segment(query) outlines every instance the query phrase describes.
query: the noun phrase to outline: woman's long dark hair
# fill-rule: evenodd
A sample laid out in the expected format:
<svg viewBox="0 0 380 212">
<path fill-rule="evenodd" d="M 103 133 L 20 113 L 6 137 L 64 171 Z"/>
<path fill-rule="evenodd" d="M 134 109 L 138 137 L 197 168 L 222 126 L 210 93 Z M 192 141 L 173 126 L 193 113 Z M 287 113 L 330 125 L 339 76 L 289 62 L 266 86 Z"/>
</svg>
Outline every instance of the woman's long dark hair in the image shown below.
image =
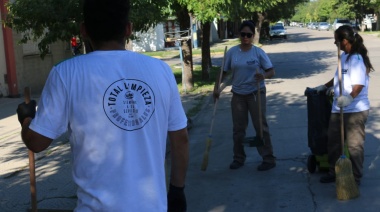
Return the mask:
<svg viewBox="0 0 380 212">
<path fill-rule="evenodd" d="M 353 55 L 357 53 L 361 55 L 364 61 L 365 67 L 366 65 L 366 71 L 368 75 L 370 71 L 374 71 L 373 67 L 368 56 L 368 51 L 363 42 L 363 38 L 356 32 L 354 30 L 351 26 L 345 25 L 343 25 L 336 30 L 335 33 L 337 37 L 340 42 L 344 39 L 346 39 L 351 45 L 351 50 L 348 55 L 347 60 Z"/>
</svg>

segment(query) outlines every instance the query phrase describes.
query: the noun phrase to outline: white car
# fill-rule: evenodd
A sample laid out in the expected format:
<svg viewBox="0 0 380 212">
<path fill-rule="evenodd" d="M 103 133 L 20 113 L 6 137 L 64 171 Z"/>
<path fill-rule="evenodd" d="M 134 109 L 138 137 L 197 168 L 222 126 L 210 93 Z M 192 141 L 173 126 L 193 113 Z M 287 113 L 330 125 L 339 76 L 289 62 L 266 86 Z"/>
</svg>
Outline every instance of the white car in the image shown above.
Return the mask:
<svg viewBox="0 0 380 212">
<path fill-rule="evenodd" d="M 284 26 L 279 25 L 275 25 L 270 27 L 269 36 L 270 34 L 270 40 L 272 40 L 274 38 L 282 38 L 287 39 L 287 33 L 285 28 L 284 27 Z"/>
<path fill-rule="evenodd" d="M 332 30 L 334 30 L 334 31 L 340 27 L 340 26 L 345 25 L 350 25 L 351 27 L 351 23 L 349 19 L 335 19 L 332 25 Z"/>
<path fill-rule="evenodd" d="M 320 22 L 318 26 L 318 31 L 324 30 L 329 31 L 330 27 L 330 25 L 326 22 Z"/>
</svg>

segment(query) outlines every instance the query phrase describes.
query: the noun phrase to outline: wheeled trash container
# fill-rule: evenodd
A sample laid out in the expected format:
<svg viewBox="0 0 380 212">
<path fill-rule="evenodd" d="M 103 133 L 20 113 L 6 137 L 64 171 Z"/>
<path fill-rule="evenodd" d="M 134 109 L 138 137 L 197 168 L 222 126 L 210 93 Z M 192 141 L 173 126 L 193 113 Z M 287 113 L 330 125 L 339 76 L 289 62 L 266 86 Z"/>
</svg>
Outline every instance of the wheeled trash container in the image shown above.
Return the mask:
<svg viewBox="0 0 380 212">
<path fill-rule="evenodd" d="M 307 87 L 305 91 L 305 95 L 307 98 L 307 106 L 308 128 L 308 145 L 312 153 L 308 156 L 307 163 L 307 168 L 310 173 L 314 173 L 316 169 L 321 170 L 328 170 L 329 166 L 327 152 L 327 134 L 329 122 L 332 106 L 332 100 L 331 96 L 326 95 L 326 92 L 318 93 L 315 89 Z"/>
</svg>

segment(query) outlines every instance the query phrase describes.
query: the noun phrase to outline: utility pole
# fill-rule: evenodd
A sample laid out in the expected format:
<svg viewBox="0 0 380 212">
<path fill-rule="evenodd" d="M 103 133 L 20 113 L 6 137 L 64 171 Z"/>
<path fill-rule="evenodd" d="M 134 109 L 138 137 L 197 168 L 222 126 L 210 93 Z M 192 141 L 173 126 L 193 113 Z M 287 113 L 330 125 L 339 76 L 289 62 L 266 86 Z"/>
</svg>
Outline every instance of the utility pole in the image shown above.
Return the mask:
<svg viewBox="0 0 380 212">
<path fill-rule="evenodd" d="M 8 27 L 5 26 L 5 24 L 2 24 L 3 38 L 5 55 L 6 69 L 7 74 L 6 74 L 5 78 L 8 85 L 9 92 L 9 97 L 19 97 L 20 95 L 18 91 L 18 86 L 16 70 L 15 56 L 13 42 L 13 38 L 12 29 Z M 6 0 L 0 0 L 0 6 L 1 20 L 5 20 L 6 16 L 8 13 L 6 8 L 5 3 L 9 2 Z"/>
</svg>

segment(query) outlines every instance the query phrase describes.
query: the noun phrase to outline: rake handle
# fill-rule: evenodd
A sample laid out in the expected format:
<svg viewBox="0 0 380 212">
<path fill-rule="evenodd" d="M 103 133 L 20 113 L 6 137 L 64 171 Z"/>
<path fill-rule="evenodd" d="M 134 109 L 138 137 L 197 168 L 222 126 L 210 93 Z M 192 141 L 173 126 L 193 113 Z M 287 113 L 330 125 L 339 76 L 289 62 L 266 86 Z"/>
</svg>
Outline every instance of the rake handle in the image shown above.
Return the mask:
<svg viewBox="0 0 380 212">
<path fill-rule="evenodd" d="M 29 167 L 30 178 L 30 182 L 31 202 L 31 211 L 33 212 L 37 212 L 37 201 L 36 188 L 35 169 L 35 157 L 34 152 L 28 149 Z M 30 103 L 31 99 L 31 92 L 29 87 L 25 87 L 24 90 L 24 100 L 26 104 Z"/>
<path fill-rule="evenodd" d="M 259 131 L 260 139 L 263 139 L 263 130 L 262 121 L 261 104 L 261 93 L 260 82 L 257 82 L 258 92 L 257 90 L 258 105 L 259 121 Z M 256 72 L 257 75 L 259 72 L 257 67 Z"/>
<path fill-rule="evenodd" d="M 205 150 L 201 168 L 202 171 L 204 171 L 207 169 L 208 163 L 208 158 L 209 152 L 211 148 L 212 136 L 212 132 L 215 118 L 218 101 L 219 98 L 216 98 L 214 104 L 213 112 L 211 122 L 210 128 L 207 141 L 206 144 L 206 150 Z M 226 45 L 224 52 L 221 68 L 217 81 L 215 84 L 215 88 L 217 88 L 219 92 L 224 69 L 226 52 L 227 52 L 227 47 Z"/>
</svg>

